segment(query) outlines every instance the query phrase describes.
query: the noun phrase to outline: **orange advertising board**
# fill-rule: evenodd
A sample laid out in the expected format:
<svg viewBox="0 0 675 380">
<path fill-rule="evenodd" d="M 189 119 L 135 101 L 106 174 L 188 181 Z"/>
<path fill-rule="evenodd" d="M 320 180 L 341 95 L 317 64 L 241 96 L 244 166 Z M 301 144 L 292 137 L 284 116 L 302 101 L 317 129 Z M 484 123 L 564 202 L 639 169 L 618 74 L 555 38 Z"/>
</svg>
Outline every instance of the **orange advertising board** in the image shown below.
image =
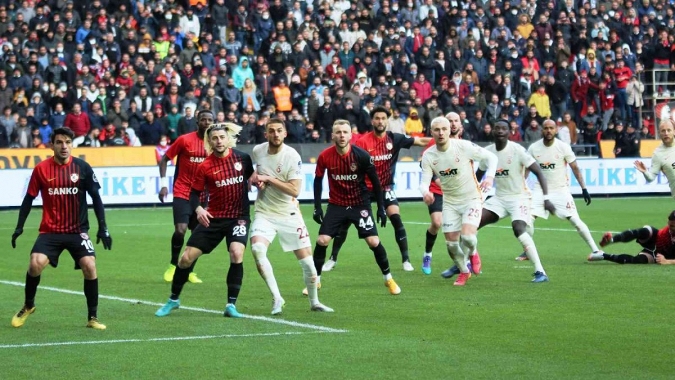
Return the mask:
<svg viewBox="0 0 675 380">
<path fill-rule="evenodd" d="M 654 151 L 661 143 L 661 139 L 657 140 L 642 140 L 640 143 L 640 157 L 644 158 L 648 158 L 652 157 Z M 601 140 L 600 143 L 600 149 L 602 154 L 602 158 L 616 158 L 613 151 L 615 146 L 615 140 Z"/>
<path fill-rule="evenodd" d="M 73 156 L 78 157 L 83 159 L 93 167 L 113 167 L 136 166 L 156 166 L 157 164 L 155 153 L 155 147 L 112 147 L 90 148 L 77 148 L 73 149 Z M 29 169 L 34 168 L 36 164 L 52 156 L 52 149 L 0 149 L 0 169 Z"/>
</svg>

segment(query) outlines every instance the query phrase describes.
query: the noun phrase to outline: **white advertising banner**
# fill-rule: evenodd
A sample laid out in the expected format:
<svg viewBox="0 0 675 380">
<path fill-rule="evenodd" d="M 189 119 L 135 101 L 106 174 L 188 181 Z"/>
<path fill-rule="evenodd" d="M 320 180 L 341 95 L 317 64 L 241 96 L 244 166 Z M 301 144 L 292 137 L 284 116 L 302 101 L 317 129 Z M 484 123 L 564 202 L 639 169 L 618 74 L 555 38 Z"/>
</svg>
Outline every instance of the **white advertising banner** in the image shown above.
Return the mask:
<svg viewBox="0 0 675 380">
<path fill-rule="evenodd" d="M 671 192 L 666 179 L 662 174 L 653 183 L 647 184 L 642 175 L 634 168 L 632 159 L 579 159 L 578 163 L 589 191 L 592 195 L 597 194 L 629 194 L 633 193 L 650 194 L 662 194 Z M 105 205 L 143 205 L 158 204 L 159 178 L 157 167 L 107 167 L 94 169 L 101 185 L 100 192 Z M 19 207 L 25 194 L 32 169 L 14 169 L 12 170 L 0 170 L 1 193 L 0 198 L 0 207 Z M 395 191 L 399 199 L 421 199 L 418 189 L 421 178 L 421 169 L 418 162 L 398 162 L 395 178 L 396 182 Z M 313 185 L 315 164 L 303 164 L 304 181 L 299 200 L 313 200 Z M 570 170 L 572 194 L 581 194 L 581 189 Z M 322 198 L 327 200 L 328 194 L 327 180 L 325 176 Z M 169 167 L 166 172 L 171 184 L 173 181 L 174 167 Z M 249 194 L 252 201 L 256 196 L 255 189 Z M 649 168 L 651 159 L 642 159 Z M 43 201 L 38 197 L 33 204 L 38 205 Z M 166 202 L 172 201 L 171 190 Z M 536 179 L 530 178 L 530 183 Z"/>
</svg>

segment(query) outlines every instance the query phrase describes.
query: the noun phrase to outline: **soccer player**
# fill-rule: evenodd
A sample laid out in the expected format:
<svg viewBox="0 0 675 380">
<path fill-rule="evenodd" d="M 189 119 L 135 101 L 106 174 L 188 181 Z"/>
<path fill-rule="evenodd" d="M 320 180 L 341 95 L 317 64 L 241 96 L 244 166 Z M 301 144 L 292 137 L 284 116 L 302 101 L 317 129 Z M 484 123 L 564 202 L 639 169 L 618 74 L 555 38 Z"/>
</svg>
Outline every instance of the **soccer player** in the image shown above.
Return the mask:
<svg viewBox="0 0 675 380">
<path fill-rule="evenodd" d="M 274 118 L 267 121 L 265 135 L 268 142 L 253 147 L 252 157 L 257 167 L 250 182 L 258 184 L 259 190 L 255 205 L 255 216 L 251 228 L 251 248 L 259 273 L 267 285 L 273 297 L 272 315 L 280 314 L 285 303 L 281 295 L 274 275 L 272 266 L 267 256 L 268 248 L 278 233 L 282 248 L 285 252 L 293 251 L 303 271 L 303 275 L 309 297 L 311 310 L 315 311 L 334 312 L 332 309 L 320 303 L 318 299 L 316 280 L 317 275 L 312 257 L 311 244 L 308 231 L 295 198 L 299 195 L 302 184 L 301 158 L 297 151 L 283 142 L 288 133 L 283 120 Z"/>
<path fill-rule="evenodd" d="M 428 210 L 431 222 L 429 227 L 426 232 L 425 251 L 423 257 L 422 270 L 425 275 L 431 275 L 432 250 L 442 223 L 443 195 L 438 177 L 434 176 L 430 184 L 429 190 L 434 196 L 434 202 L 428 205 Z M 460 123 L 458 126 L 451 122 L 449 139 L 460 139 L 463 129 Z M 428 143 L 424 151 L 435 145 L 435 142 L 432 138 Z M 447 114 L 445 118 L 450 118 L 451 114 Z"/>
<path fill-rule="evenodd" d="M 388 110 L 381 106 L 376 106 L 370 113 L 373 130 L 361 136 L 354 144 L 368 152 L 373 158 L 378 177 L 384 193 L 384 204 L 387 215 L 394 229 L 396 240 L 401 253 L 404 272 L 414 270 L 409 258 L 407 234 L 401 218 L 399 204 L 394 191 L 394 177 L 399 155 L 401 149 L 408 149 L 412 146 L 426 146 L 432 139 L 428 138 L 408 137 L 403 134 L 387 131 L 387 125 L 390 114 Z M 348 226 L 335 238 L 330 259 L 324 264 L 323 271 L 329 271 L 333 269 L 337 261 L 339 251 L 346 239 Z M 373 186 L 367 177 L 366 184 L 369 191 L 373 193 Z"/>
<path fill-rule="evenodd" d="M 591 202 L 591 198 L 586 188 L 584 180 L 576 161 L 576 157 L 569 144 L 556 138 L 557 126 L 553 120 L 548 119 L 543 122 L 542 133 L 544 138 L 535 142 L 528 147 L 528 153 L 534 158 L 545 177 L 548 185 L 549 199 L 556 210 L 555 214 L 558 218 L 569 220 L 589 247 L 593 254 L 602 254 L 595 243 L 587 226 L 579 216 L 569 186 L 569 179 L 567 175 L 568 164 L 582 189 L 583 198 L 588 206 Z M 544 208 L 543 196 L 541 186 L 537 183 L 533 192 L 532 205 L 532 225 L 537 217 L 548 219 L 549 214 Z M 516 260 L 528 260 L 527 255 L 523 252 Z"/>
<path fill-rule="evenodd" d="M 189 202 L 190 208 L 195 210 L 199 224 L 193 231 L 179 260 L 173 279 L 170 298 L 166 304 L 156 311 L 155 316 L 163 317 L 180 306 L 179 296 L 197 259 L 203 254 L 210 254 L 225 238 L 230 256 L 230 267 L 227 275 L 228 299 L 224 313 L 226 317 L 240 318 L 244 316 L 238 312 L 235 306 L 243 279 L 243 256 L 247 243 L 250 220 L 250 202 L 248 196 L 249 180 L 254 171 L 251 158 L 248 154 L 234 149 L 241 127 L 232 123 L 212 124 L 206 131 L 204 144 L 208 155 L 202 164 L 198 166 L 193 178 Z M 209 204 L 207 210 L 199 204 L 200 194 L 207 189 L 209 190 Z"/>
<path fill-rule="evenodd" d="M 644 264 L 657 263 L 663 265 L 675 264 L 675 254 L 672 236 L 675 236 L 675 210 L 669 214 L 667 225 L 663 228 L 659 230 L 655 227 L 651 226 L 646 226 L 637 229 L 627 230 L 617 234 L 613 234 L 610 232 L 604 232 L 600 245 L 604 247 L 612 243 L 636 241 L 643 248 L 637 255 L 633 256 L 626 254 L 612 254 L 602 253 L 589 255 L 588 261 L 598 261 L 605 260 L 621 264 Z"/>
<path fill-rule="evenodd" d="M 384 277 L 385 285 L 392 295 L 400 294 L 401 290 L 392 277 L 386 252 L 379 239 L 376 225 L 373 220 L 370 198 L 370 193 L 367 189 L 365 181 L 367 175 L 373 186 L 373 193 L 377 199 L 377 222 L 385 228 L 387 219 L 384 207 L 384 197 L 373 159 L 366 151 L 350 143 L 352 132 L 350 123 L 346 120 L 339 119 L 334 122 L 332 129 L 332 137 L 334 145 L 321 152 L 317 160 L 314 183 L 314 208 L 313 219 L 321 225 L 314 253 L 314 262 L 317 273 L 317 287 L 320 287 L 320 277 L 326 254 L 327 246 L 345 224 L 352 224 L 356 227 L 360 239 L 364 239 L 373 252 L 377 263 Z M 328 205 L 325 217 L 321 206 L 323 181 L 326 170 L 328 174 L 329 196 Z"/>
<path fill-rule="evenodd" d="M 476 232 L 480 221 L 482 206 L 482 191 L 486 192 L 491 188 L 494 178 L 497 162 L 496 156 L 485 149 L 466 140 L 450 139 L 450 124 L 458 122 L 459 116 L 455 112 L 451 120 L 441 116 L 432 120 L 431 133 L 436 145 L 429 148 L 422 156 L 422 177 L 420 188 L 425 204 L 432 205 L 436 198 L 430 190 L 430 185 L 434 175 L 440 179 L 443 194 L 442 229 L 445 237 L 448 253 L 461 272 L 454 285 L 463 286 L 471 276 L 466 260 L 474 250 L 477 243 Z M 474 167 L 474 162 L 479 162 L 485 169 L 485 178 L 479 186 Z M 480 263 L 472 263 L 474 273 L 480 273 Z"/>
<path fill-rule="evenodd" d="M 662 141 L 661 145 L 657 147 L 653 153 L 651 165 L 649 171 L 643 162 L 636 160 L 634 163 L 636 169 L 642 173 L 647 182 L 652 182 L 658 175 L 662 171 L 668 180 L 671 191 L 671 195 L 675 198 L 675 143 L 674 145 L 675 126 L 673 120 L 663 120 L 659 125 L 659 135 Z"/>
<path fill-rule="evenodd" d="M 206 129 L 214 122 L 214 114 L 208 110 L 201 110 L 198 115 L 198 130 L 178 137 L 159 162 L 160 180 L 160 186 L 159 199 L 163 204 L 168 193 L 168 181 L 166 174 L 168 162 L 178 157 L 174 174 L 173 199 L 172 203 L 174 224 L 175 229 L 171 239 L 171 254 L 170 267 L 164 272 L 164 280 L 168 282 L 172 281 L 180 253 L 183 246 L 187 229 L 193 230 L 198 224 L 194 210 L 189 203 L 191 185 L 198 166 L 203 162 L 207 155 L 204 145 L 204 137 Z M 192 271 L 189 276 L 190 283 L 202 283 L 201 279 Z M 204 202 L 206 194 L 201 198 Z"/>
<path fill-rule="evenodd" d="M 31 210 L 33 200 L 40 194 L 43 201 L 43 214 L 38 237 L 31 251 L 29 268 L 26 276 L 24 305 L 11 321 L 12 327 L 22 327 L 30 315 L 36 311 L 35 298 L 42 272 L 48 264 L 56 269 L 61 253 L 67 249 L 75 263 L 75 269 L 81 269 L 84 277 L 84 292 L 87 304 L 88 314 L 87 327 L 99 330 L 105 330 L 106 326 L 99 322 L 97 315 L 98 298 L 99 294 L 94 245 L 88 235 L 89 230 L 87 194 L 90 195 L 98 222 L 97 243 L 103 242 L 104 249 L 111 250 L 112 240 L 106 225 L 104 206 L 98 191 L 100 186 L 90 165 L 83 160 L 71 156 L 74 133 L 70 128 L 58 128 L 53 131 L 51 138 L 53 157 L 37 164 L 32 172 L 27 191 L 22 203 L 16 228 L 12 236 L 12 247 L 16 249 L 16 240 L 23 232 L 23 228 Z"/>
<path fill-rule="evenodd" d="M 521 145 L 508 140 L 510 128 L 507 120 L 496 121 L 493 131 L 495 143 L 485 148 L 497 156 L 498 162 L 495 178 L 496 191 L 495 196 L 488 198 L 484 204 L 479 228 L 492 224 L 507 216 L 511 217 L 511 223 L 514 234 L 522 245 L 529 258 L 533 263 L 535 270 L 533 282 L 538 283 L 550 281 L 541 264 L 535 244 L 527 228 L 532 219 L 530 214 L 531 204 L 531 194 L 526 184 L 525 173 L 527 169 L 536 175 L 543 193 L 543 207 L 550 212 L 555 212 L 555 208 L 549 199 L 546 179 L 535 160 Z M 482 176 L 480 166 L 478 177 Z"/>
</svg>

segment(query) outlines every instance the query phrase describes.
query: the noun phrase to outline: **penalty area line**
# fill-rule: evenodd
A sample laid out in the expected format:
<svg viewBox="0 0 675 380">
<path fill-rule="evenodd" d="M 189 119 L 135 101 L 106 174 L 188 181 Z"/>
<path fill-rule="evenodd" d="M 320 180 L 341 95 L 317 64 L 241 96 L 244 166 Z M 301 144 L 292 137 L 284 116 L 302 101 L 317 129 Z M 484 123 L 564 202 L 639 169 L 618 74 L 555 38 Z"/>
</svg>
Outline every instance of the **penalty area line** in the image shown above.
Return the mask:
<svg viewBox="0 0 675 380">
<path fill-rule="evenodd" d="M 333 333 L 345 333 L 349 330 L 338 329 L 317 325 L 267 317 L 254 315 L 242 314 L 244 318 L 301 328 L 309 329 L 322 332 Z M 99 295 L 99 299 L 104 299 L 129 303 L 153 306 L 162 306 L 165 304 L 143 300 L 104 295 Z M 84 292 L 46 286 L 40 286 L 39 289 L 46 290 L 65 294 L 78 295 L 84 296 Z M 181 304 L 180 309 L 205 313 L 218 314 L 222 315 L 224 311 L 196 307 L 182 306 Z M 0 280 L 0 284 L 20 287 L 24 287 L 23 283 L 12 281 Z"/>
<path fill-rule="evenodd" d="M 267 333 L 234 334 L 212 335 L 189 336 L 175 337 L 152 338 L 144 339 L 126 339 L 104 340 L 82 341 L 51 342 L 41 343 L 8 344 L 0 345 L 0 349 L 31 348 L 35 348 L 59 346 L 90 345 L 118 344 L 121 343 L 138 343 L 155 342 L 178 341 L 201 340 L 233 338 L 264 337 L 271 337 L 297 335 L 324 333 L 323 331 L 317 331 L 313 332 L 289 332 Z"/>
</svg>

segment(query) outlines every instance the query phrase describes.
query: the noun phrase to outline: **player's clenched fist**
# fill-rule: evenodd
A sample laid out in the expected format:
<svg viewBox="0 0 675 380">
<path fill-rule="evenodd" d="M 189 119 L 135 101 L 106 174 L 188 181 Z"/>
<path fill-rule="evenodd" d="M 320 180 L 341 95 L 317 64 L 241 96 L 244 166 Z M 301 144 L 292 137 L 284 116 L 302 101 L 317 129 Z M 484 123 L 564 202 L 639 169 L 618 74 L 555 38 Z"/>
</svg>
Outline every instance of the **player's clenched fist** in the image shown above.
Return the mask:
<svg viewBox="0 0 675 380">
<path fill-rule="evenodd" d="M 324 211 L 320 208 L 316 208 L 318 209 L 314 209 L 313 215 L 313 219 L 316 223 L 321 224 L 322 224 L 324 215 L 323 212 Z"/>
</svg>

